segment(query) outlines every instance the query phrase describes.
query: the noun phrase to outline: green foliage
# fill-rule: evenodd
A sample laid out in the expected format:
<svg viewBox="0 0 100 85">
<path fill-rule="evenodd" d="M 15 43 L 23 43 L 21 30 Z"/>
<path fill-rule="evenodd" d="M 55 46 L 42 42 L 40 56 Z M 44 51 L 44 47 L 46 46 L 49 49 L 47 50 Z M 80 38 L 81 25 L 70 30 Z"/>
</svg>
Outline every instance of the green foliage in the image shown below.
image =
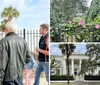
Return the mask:
<svg viewBox="0 0 100 85">
<path fill-rule="evenodd" d="M 64 80 L 68 80 L 68 76 L 66 75 L 51 75 L 50 78 L 51 81 L 57 81 L 62 80 L 60 81 Z M 69 78 L 69 80 L 74 80 L 74 77 L 70 75 Z"/>
<path fill-rule="evenodd" d="M 90 57 L 89 58 L 87 61 L 83 61 L 82 64 L 81 74 L 86 74 L 86 72 L 90 72 L 90 75 L 92 71 L 93 73 L 97 67 L 100 63 L 99 59 L 100 61 L 100 44 L 87 44 L 86 46 L 87 50 L 86 55 Z"/>
<path fill-rule="evenodd" d="M 86 45 L 87 49 L 86 55 L 90 56 L 89 57 L 89 60 L 92 61 L 92 65 L 96 64 L 97 62 L 100 58 L 100 44 L 88 44 Z"/>
<path fill-rule="evenodd" d="M 4 31 L 5 27 L 5 24 L 8 22 L 7 19 L 5 19 L 2 21 L 1 22 L 0 30 Z"/>
<path fill-rule="evenodd" d="M 62 52 L 64 55 L 67 55 L 68 54 L 68 56 L 67 57 L 69 57 L 72 53 L 76 47 L 74 44 L 61 44 L 59 46 L 60 49 L 61 49 Z M 66 53 L 68 53 L 66 54 Z"/>
<path fill-rule="evenodd" d="M 63 26 L 61 30 L 60 28 L 60 34 L 61 32 L 60 36 L 63 41 L 68 41 L 68 38 L 74 36 L 75 36 L 76 42 L 83 42 L 81 41 L 90 42 L 99 42 L 100 40 L 100 28 L 99 26 L 99 28 L 96 28 L 96 25 L 99 25 L 100 26 L 100 21 L 100 16 L 96 17 L 93 21 L 94 22 L 91 22 L 85 23 L 85 20 L 79 17 L 74 18 L 71 22 L 70 20 L 70 24 L 69 22 L 64 26 Z M 82 25 L 79 24 L 83 23 L 82 24 Z M 55 34 L 54 34 L 53 38 L 55 35 Z M 57 37 L 55 38 L 59 39 Z M 56 33 L 56 35 L 56 37 L 57 35 Z M 51 34 L 52 36 L 52 33 Z"/>
<path fill-rule="evenodd" d="M 76 0 L 78 1 L 74 0 L 75 1 L 77 2 L 74 2 L 76 4 L 73 4 L 73 1 L 73 0 L 69 0 L 70 1 L 61 2 L 58 4 L 56 5 L 56 2 L 55 5 L 56 6 L 57 6 L 57 8 L 53 8 L 51 5 L 51 10 L 53 10 L 53 12 L 56 12 L 55 10 L 58 8 L 63 14 L 61 18 L 60 18 L 56 16 L 60 16 L 58 11 L 57 13 L 59 14 L 54 14 L 54 16 L 51 15 L 51 23 L 53 23 L 55 24 L 51 24 L 51 41 L 56 42 L 62 41 L 66 42 L 64 41 L 68 42 L 74 42 L 72 41 L 81 42 L 83 41 L 88 42 L 100 42 L 100 28 L 99 26 L 99 28 L 96 28 L 96 25 L 99 25 L 100 27 L 100 5 L 100 0 L 92 0 L 92 1 L 91 5 L 88 11 L 86 10 L 83 11 L 87 11 L 87 15 L 86 12 L 82 14 L 81 18 L 80 17 L 80 16 L 77 17 L 76 15 L 81 12 L 77 12 L 76 14 L 76 10 L 80 11 L 82 11 L 82 9 L 80 10 L 78 8 L 81 8 L 79 7 L 77 8 L 78 4 L 79 3 L 83 4 L 81 3 L 84 1 L 80 2 L 79 0 Z M 84 24 L 82 25 L 78 25 L 78 24 L 81 19 L 83 19 L 81 20 L 83 20 Z M 60 9 L 64 9 L 65 6 L 66 11 L 63 11 Z M 62 4 L 64 5 L 60 7 L 60 3 L 64 3 Z M 85 8 L 84 4 L 83 7 L 84 8 Z M 53 1 L 51 4 L 53 3 L 54 5 Z M 73 37 L 74 35 L 75 39 Z M 68 8 L 69 10 L 67 11 Z M 72 11 L 70 12 L 69 12 L 68 11 Z M 73 12 L 74 13 L 70 13 L 72 12 Z M 77 3 L 77 7 L 76 5 Z M 70 24 L 69 22 L 70 20 Z M 54 23 L 55 21 L 56 23 Z M 70 8 L 71 7 L 73 8 Z M 51 13 L 52 15 L 52 12 Z M 70 40 L 71 38 L 71 41 Z"/>
<path fill-rule="evenodd" d="M 51 31 L 50 29 L 51 35 L 51 41 L 55 42 L 64 41 L 66 37 L 64 36 L 67 36 L 64 32 L 68 31 L 66 30 L 64 25 L 66 25 L 66 23 L 70 20 L 71 20 L 75 17 L 84 15 L 86 12 L 86 10 L 89 8 L 86 7 L 87 3 L 86 1 L 82 0 L 51 0 L 50 5 L 51 5 L 50 8 L 50 21 Z M 58 29 L 62 30 L 61 31 L 60 33 Z"/>
<path fill-rule="evenodd" d="M 100 16 L 100 0 L 92 0 L 92 2 L 87 14 L 86 18 L 86 22 L 92 22 L 96 17 Z"/>
<path fill-rule="evenodd" d="M 96 16 L 98 17 L 94 18 L 93 23 L 92 21 L 93 25 L 100 24 L 100 16 Z"/>
<path fill-rule="evenodd" d="M 100 80 L 100 75 L 85 75 L 84 80 L 89 80 L 87 81 L 91 80 L 95 81 L 93 80 L 98 81 Z"/>
<path fill-rule="evenodd" d="M 55 73 L 55 69 L 60 68 L 62 66 L 60 61 L 56 60 L 54 56 L 51 56 L 50 59 L 51 60 L 50 65 L 50 70 L 51 68 L 50 73 L 52 73 L 50 74 Z"/>
<path fill-rule="evenodd" d="M 11 19 L 16 18 L 20 15 L 19 14 L 18 10 L 14 8 L 11 6 L 10 6 L 6 8 L 5 7 L 1 14 L 1 17 L 4 19 L 1 21 L 0 30 L 4 31 L 5 30 L 5 26 L 7 22 L 13 20 Z"/>
<path fill-rule="evenodd" d="M 8 18 L 8 20 L 14 18 L 15 17 L 16 19 L 19 15 L 19 12 L 14 8 L 12 6 L 8 6 L 10 7 L 4 8 L 4 9 L 2 13 L 1 12 L 1 17 L 4 18 Z"/>
</svg>

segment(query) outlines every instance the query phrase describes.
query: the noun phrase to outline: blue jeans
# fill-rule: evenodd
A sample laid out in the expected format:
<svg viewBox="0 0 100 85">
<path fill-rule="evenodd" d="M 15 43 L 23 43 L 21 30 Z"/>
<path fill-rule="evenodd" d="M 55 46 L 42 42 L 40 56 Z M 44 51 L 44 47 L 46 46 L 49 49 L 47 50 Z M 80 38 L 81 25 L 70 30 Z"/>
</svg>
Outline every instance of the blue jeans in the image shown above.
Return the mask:
<svg viewBox="0 0 100 85">
<path fill-rule="evenodd" d="M 15 80 L 4 82 L 3 81 L 3 85 L 23 85 L 23 76 L 21 76 L 17 77 Z"/>
<path fill-rule="evenodd" d="M 49 83 L 49 63 L 47 62 L 39 62 L 39 64 L 36 70 L 35 77 L 35 81 L 33 85 L 39 85 L 40 81 L 40 76 L 42 71 L 43 72 L 44 71 L 46 75 L 46 79 Z"/>
</svg>

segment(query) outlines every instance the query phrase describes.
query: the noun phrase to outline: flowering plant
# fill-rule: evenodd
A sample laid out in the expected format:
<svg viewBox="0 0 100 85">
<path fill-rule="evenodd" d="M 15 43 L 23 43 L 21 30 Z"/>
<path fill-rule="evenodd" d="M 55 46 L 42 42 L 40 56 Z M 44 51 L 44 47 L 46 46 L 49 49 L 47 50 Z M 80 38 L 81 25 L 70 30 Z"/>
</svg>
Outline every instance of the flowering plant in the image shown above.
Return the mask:
<svg viewBox="0 0 100 85">
<path fill-rule="evenodd" d="M 68 36 L 73 36 L 73 33 L 76 37 L 76 41 L 78 42 L 82 42 L 83 40 L 87 42 L 93 42 L 94 41 L 99 42 L 100 40 L 100 17 L 96 17 L 92 22 L 88 22 L 86 23 L 84 19 L 79 17 L 76 18 L 75 17 L 72 21 L 68 21 L 67 26 L 66 24 L 66 29 L 68 29 Z"/>
</svg>

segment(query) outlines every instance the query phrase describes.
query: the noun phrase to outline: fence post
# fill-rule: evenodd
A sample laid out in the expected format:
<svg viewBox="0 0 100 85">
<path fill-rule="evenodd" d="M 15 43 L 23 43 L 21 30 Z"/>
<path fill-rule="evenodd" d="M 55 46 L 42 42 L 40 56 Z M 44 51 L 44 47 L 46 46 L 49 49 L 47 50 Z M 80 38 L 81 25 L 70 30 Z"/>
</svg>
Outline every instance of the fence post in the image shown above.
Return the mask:
<svg viewBox="0 0 100 85">
<path fill-rule="evenodd" d="M 23 29 L 23 36 L 25 40 L 25 29 Z"/>
</svg>

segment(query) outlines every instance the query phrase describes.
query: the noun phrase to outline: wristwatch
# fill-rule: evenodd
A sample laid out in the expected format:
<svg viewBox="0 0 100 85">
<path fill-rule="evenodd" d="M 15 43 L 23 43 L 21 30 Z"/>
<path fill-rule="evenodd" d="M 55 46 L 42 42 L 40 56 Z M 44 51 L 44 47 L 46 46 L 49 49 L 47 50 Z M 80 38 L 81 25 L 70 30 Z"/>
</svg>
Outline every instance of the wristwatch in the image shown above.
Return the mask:
<svg viewBox="0 0 100 85">
<path fill-rule="evenodd" d="M 42 51 L 44 50 L 40 49 L 40 53 L 44 52 Z"/>
</svg>

